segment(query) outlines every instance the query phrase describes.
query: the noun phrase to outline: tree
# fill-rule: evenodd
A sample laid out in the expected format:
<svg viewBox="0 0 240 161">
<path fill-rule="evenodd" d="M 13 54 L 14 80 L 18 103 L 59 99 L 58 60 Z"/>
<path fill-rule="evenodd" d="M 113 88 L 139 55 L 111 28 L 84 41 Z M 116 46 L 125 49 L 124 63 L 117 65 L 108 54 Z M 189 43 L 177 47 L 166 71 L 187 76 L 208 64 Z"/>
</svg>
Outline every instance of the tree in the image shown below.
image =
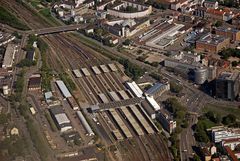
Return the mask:
<svg viewBox="0 0 240 161">
<path fill-rule="evenodd" d="M 235 67 L 239 64 L 238 63 L 237 61 L 233 61 L 232 64 L 233 67 Z"/>
<path fill-rule="evenodd" d="M 0 124 L 4 124 L 8 122 L 8 118 L 6 114 L 2 113 L 0 115 Z"/>
<path fill-rule="evenodd" d="M 182 91 L 183 87 L 180 85 L 179 85 L 176 83 L 172 81 L 170 83 L 170 91 L 176 93 L 180 93 Z"/>
<path fill-rule="evenodd" d="M 16 31 L 14 31 L 13 33 L 13 37 L 14 35 L 17 39 L 21 39 L 22 37 L 23 36 Z"/>
<path fill-rule="evenodd" d="M 199 129 L 201 128 L 197 129 L 196 134 L 195 132 L 195 137 L 197 141 L 206 143 L 209 142 L 209 139 L 204 129 Z"/>
<path fill-rule="evenodd" d="M 188 121 L 185 119 L 182 124 L 181 127 L 183 128 L 187 128 L 189 125 Z"/>
<path fill-rule="evenodd" d="M 222 21 L 216 21 L 214 25 L 215 27 L 219 27 L 222 26 L 223 22 L 222 24 Z"/>
<path fill-rule="evenodd" d="M 193 161 L 201 161 L 200 157 L 198 155 L 194 154 L 193 159 Z"/>
<path fill-rule="evenodd" d="M 156 73 L 151 73 L 148 75 L 152 77 L 152 78 L 157 80 L 160 81 L 162 80 L 162 76 Z"/>
<path fill-rule="evenodd" d="M 103 29 L 99 28 L 98 27 L 95 31 L 95 34 L 98 36 L 102 36 L 103 34 Z"/>
<path fill-rule="evenodd" d="M 229 125 L 235 123 L 236 121 L 236 116 L 232 114 L 228 114 L 227 116 L 223 117 L 222 123 L 225 125 Z"/>
<path fill-rule="evenodd" d="M 123 45 L 124 45 L 128 46 L 132 44 L 132 41 L 130 39 L 126 39 L 123 43 Z"/>
<path fill-rule="evenodd" d="M 36 62 L 34 61 L 32 61 L 28 59 L 23 59 L 16 65 L 19 65 L 17 66 L 21 68 L 24 67 L 30 67 L 36 65 Z"/>
<path fill-rule="evenodd" d="M 177 120 L 177 124 L 179 124 L 180 125 L 183 121 L 185 118 L 187 113 L 186 112 L 186 107 L 179 103 L 177 99 L 175 98 L 168 98 L 164 103 L 166 108 L 172 113 L 174 118 Z"/>
<path fill-rule="evenodd" d="M 208 119 L 212 121 L 213 119 L 214 121 L 215 115 L 213 112 L 214 111 L 209 111 L 205 114 Z"/>
<path fill-rule="evenodd" d="M 158 67 L 159 63 L 157 62 L 154 62 L 150 63 L 151 66 Z"/>
<path fill-rule="evenodd" d="M 220 115 L 215 113 L 212 111 L 208 111 L 205 115 L 209 120 L 215 123 L 220 123 L 222 119 Z"/>
<path fill-rule="evenodd" d="M 132 77 L 133 80 L 137 80 L 138 78 L 144 74 L 144 69 L 139 67 L 139 66 L 136 65 L 131 63 L 128 59 L 119 59 L 119 61 L 118 59 L 119 63 L 121 63 L 124 67 L 126 75 L 129 75 L 127 76 Z"/>
</svg>

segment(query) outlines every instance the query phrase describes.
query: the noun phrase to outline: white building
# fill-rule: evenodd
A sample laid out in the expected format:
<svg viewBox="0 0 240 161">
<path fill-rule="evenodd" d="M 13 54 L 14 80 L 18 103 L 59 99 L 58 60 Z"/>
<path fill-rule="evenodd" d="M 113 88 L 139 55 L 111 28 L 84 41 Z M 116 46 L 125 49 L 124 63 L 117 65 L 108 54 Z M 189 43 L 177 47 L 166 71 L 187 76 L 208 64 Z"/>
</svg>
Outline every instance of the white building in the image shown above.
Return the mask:
<svg viewBox="0 0 240 161">
<path fill-rule="evenodd" d="M 61 132 L 65 132 L 72 129 L 73 128 L 71 124 L 71 122 L 61 106 L 53 106 L 55 107 L 51 107 L 49 110 L 51 115 L 54 120 L 56 125 L 60 131 Z"/>
<path fill-rule="evenodd" d="M 229 128 L 222 126 L 216 126 L 218 127 L 213 127 L 210 129 L 212 136 L 213 141 L 216 143 L 218 143 L 224 140 L 229 139 L 235 139 L 240 138 L 240 128 Z"/>
<path fill-rule="evenodd" d="M 8 68 L 12 68 L 12 67 L 14 60 L 16 49 L 15 50 L 16 46 L 13 44 L 8 44 L 7 48 L 6 49 L 2 65 L 2 68 L 6 69 Z"/>
<path fill-rule="evenodd" d="M 112 8 L 108 8 L 107 10 L 110 15 L 121 18 L 138 18 L 145 17 L 151 14 L 152 12 L 152 6 L 143 5 L 135 3 L 133 2 L 135 1 L 129 2 L 131 1 L 122 1 L 122 2 Z M 133 7 L 137 9 L 137 11 L 133 12 L 126 12 L 120 9 L 128 7 Z"/>
</svg>

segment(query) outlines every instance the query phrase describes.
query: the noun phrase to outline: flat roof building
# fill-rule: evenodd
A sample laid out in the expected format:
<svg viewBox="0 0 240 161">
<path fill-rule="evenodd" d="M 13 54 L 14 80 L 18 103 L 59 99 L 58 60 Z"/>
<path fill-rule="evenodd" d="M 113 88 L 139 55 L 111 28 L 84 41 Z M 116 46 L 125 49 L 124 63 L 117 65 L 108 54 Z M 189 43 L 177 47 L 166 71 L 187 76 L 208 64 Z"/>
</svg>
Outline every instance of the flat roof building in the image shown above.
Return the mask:
<svg viewBox="0 0 240 161">
<path fill-rule="evenodd" d="M 54 97 L 52 92 L 50 91 L 45 93 L 44 94 L 45 100 L 48 105 L 50 106 L 59 105 L 60 103 L 60 101 Z"/>
<path fill-rule="evenodd" d="M 161 124 L 163 128 L 169 132 L 171 134 L 174 130 L 176 128 L 177 124 L 175 120 L 173 120 L 173 118 L 169 113 L 168 111 L 162 108 L 158 113 L 157 117 Z"/>
<path fill-rule="evenodd" d="M 8 68 L 12 68 L 12 67 L 14 60 L 15 54 L 16 50 L 15 52 L 16 45 L 12 44 L 8 44 L 6 49 L 2 65 L 2 68 L 6 69 Z"/>
<path fill-rule="evenodd" d="M 72 97 L 71 93 L 69 91 L 63 81 L 59 80 L 57 80 L 56 83 L 59 88 L 61 92 L 65 98 Z"/>
<path fill-rule="evenodd" d="M 156 112 L 152 107 L 147 101 L 143 101 L 142 100 L 141 105 L 151 119 L 156 119 Z"/>
<path fill-rule="evenodd" d="M 230 43 L 230 38 L 227 38 L 223 36 L 211 34 L 212 33 L 209 33 L 203 36 L 198 40 L 196 42 L 196 50 L 202 51 L 206 52 L 217 53 L 223 49 L 229 47 Z"/>
<path fill-rule="evenodd" d="M 225 27 L 219 27 L 215 29 L 216 34 L 219 35 L 229 38 L 230 38 L 231 41 L 239 41 L 240 39 L 240 31 L 238 29 L 227 27 L 229 28 Z"/>
<path fill-rule="evenodd" d="M 28 89 L 31 90 L 40 90 L 41 88 L 41 75 L 39 74 L 35 74 L 33 75 L 29 78 L 28 85 Z"/>
<path fill-rule="evenodd" d="M 240 128 L 230 128 L 223 126 L 215 126 L 217 127 L 213 127 L 209 129 L 208 128 L 208 132 L 210 129 L 212 136 L 212 138 L 215 143 L 218 143 L 224 140 L 229 139 L 235 139 L 240 138 Z"/>
<path fill-rule="evenodd" d="M 65 113 L 62 107 L 60 106 L 54 106 L 49 109 L 50 113 L 58 128 L 61 132 L 65 132 L 71 129 L 72 129 L 72 127 L 71 123 L 69 119 Z"/>
<path fill-rule="evenodd" d="M 173 68 L 175 72 L 180 73 L 181 75 L 187 79 L 193 80 L 196 84 L 202 84 L 207 80 L 209 79 L 209 72 L 210 68 L 205 67 L 200 64 L 201 63 L 193 62 L 190 65 L 190 62 L 185 62 L 181 60 L 171 59 L 168 58 L 164 60 L 164 66 L 171 68 Z"/>
<path fill-rule="evenodd" d="M 239 95 L 240 89 L 240 73 L 238 72 L 232 73 L 228 72 L 224 72 L 219 75 L 219 76 L 216 80 L 215 88 L 216 94 L 215 96 L 218 98 L 219 98 L 232 101 Z"/>
<path fill-rule="evenodd" d="M 33 49 L 28 51 L 27 51 L 26 55 L 26 59 L 31 60 L 29 61 L 34 61 L 35 59 L 35 50 Z"/>
<path fill-rule="evenodd" d="M 146 99 L 147 101 L 155 111 L 157 111 L 161 109 L 160 105 L 159 105 L 153 97 L 146 96 Z"/>
</svg>

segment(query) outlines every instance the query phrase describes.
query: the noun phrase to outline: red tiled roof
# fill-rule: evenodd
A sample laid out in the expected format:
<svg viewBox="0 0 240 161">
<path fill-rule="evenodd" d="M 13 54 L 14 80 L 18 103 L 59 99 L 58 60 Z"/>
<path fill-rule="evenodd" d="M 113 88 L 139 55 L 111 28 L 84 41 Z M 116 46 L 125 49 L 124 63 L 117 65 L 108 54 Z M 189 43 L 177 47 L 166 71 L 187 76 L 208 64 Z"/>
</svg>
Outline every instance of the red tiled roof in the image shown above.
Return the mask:
<svg viewBox="0 0 240 161">
<path fill-rule="evenodd" d="M 225 8 L 220 10 L 218 9 L 213 9 L 209 8 L 208 10 L 207 8 L 207 13 L 209 13 L 217 15 L 224 15 L 225 13 L 229 13 L 232 11 L 228 8 Z"/>
<path fill-rule="evenodd" d="M 230 157 L 231 157 L 232 161 L 239 161 L 233 152 L 230 148 L 231 147 L 225 146 L 224 147 L 225 149 Z"/>
<path fill-rule="evenodd" d="M 226 143 L 235 142 L 240 142 L 240 138 L 233 138 L 231 139 L 226 139 L 222 140 Z"/>
</svg>

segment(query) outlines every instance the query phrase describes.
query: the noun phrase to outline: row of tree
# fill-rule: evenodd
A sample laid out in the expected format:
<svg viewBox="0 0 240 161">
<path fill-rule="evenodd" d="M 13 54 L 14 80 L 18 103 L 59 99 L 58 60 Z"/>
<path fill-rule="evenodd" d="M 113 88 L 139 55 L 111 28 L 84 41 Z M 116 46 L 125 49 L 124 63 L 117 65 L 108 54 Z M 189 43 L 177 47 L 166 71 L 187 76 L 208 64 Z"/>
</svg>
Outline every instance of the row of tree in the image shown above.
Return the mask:
<svg viewBox="0 0 240 161">
<path fill-rule="evenodd" d="M 236 126 L 236 124 L 238 124 L 236 116 L 232 114 L 228 114 L 228 115 L 222 117 L 221 115 L 212 111 L 208 111 L 208 112 L 203 115 L 204 116 L 199 117 L 199 120 L 197 124 L 196 123 L 195 132 L 195 136 L 197 141 L 201 142 L 205 142 L 205 143 L 209 142 L 211 138 L 209 136 L 206 130 L 207 129 L 213 127 L 211 126 L 219 125 L 224 124 L 222 125 L 229 126 Z"/>
</svg>

